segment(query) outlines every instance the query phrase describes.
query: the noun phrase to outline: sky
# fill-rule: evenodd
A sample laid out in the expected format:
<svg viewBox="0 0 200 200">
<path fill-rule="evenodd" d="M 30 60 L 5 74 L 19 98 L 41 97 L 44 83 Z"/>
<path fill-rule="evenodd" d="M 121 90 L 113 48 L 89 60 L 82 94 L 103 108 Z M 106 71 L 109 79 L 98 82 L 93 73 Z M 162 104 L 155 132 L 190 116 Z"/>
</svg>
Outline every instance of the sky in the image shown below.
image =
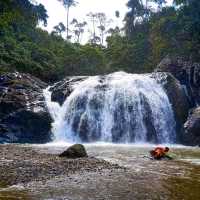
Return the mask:
<svg viewBox="0 0 200 200">
<path fill-rule="evenodd" d="M 80 21 L 88 21 L 88 18 L 85 16 L 90 12 L 104 12 L 108 18 L 109 19 L 113 19 L 113 21 L 112 26 L 115 27 L 116 25 L 121 26 L 123 25 L 122 21 L 123 21 L 124 16 L 128 9 L 127 10 L 126 4 L 126 0 L 78 0 L 79 4 L 75 7 L 70 8 L 70 20 L 71 22 L 74 17 Z M 58 24 L 59 22 L 63 22 L 66 26 L 66 11 L 61 2 L 60 2 L 56 0 L 37 0 L 38 3 L 42 3 L 45 7 L 47 10 L 49 18 L 48 19 L 48 25 L 45 29 L 51 32 L 54 26 Z M 87 42 L 86 41 L 89 35 L 88 30 L 90 26 L 90 25 L 86 28 L 85 33 L 86 37 L 83 38 L 83 42 Z M 120 17 L 118 20 L 115 16 L 115 11 L 116 11 L 119 10 L 120 12 Z"/>
<path fill-rule="evenodd" d="M 70 9 L 70 20 L 71 22 L 74 17 L 80 21 L 87 21 L 87 17 L 85 16 L 90 12 L 104 12 L 108 18 L 109 19 L 113 19 L 112 27 L 118 26 L 122 27 L 123 25 L 123 21 L 125 14 L 128 10 L 129 9 L 125 6 L 128 0 L 76 0 L 79 2 L 77 6 Z M 45 7 L 47 11 L 49 17 L 48 20 L 48 26 L 44 28 L 50 32 L 52 31 L 54 26 L 58 24 L 59 22 L 63 22 L 66 26 L 66 11 L 62 4 L 62 3 L 57 0 L 37 0 L 38 3 L 42 3 Z M 120 11 L 120 17 L 118 20 L 115 16 L 115 11 L 118 11 L 116 10 Z M 87 29 L 90 29 L 87 26 L 86 31 L 87 39 L 89 33 L 87 33 Z M 84 40 L 87 41 L 86 37 L 82 39 Z M 173 0 L 167 0 L 169 3 Z"/>
</svg>

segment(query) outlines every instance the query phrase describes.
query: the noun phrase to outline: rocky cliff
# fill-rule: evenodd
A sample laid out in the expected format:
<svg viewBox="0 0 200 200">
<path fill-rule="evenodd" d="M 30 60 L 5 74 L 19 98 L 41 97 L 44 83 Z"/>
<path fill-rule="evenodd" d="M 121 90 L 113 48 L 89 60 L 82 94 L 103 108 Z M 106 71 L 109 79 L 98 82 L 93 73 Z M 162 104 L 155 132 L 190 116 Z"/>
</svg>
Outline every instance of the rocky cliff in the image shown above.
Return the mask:
<svg viewBox="0 0 200 200">
<path fill-rule="evenodd" d="M 43 98 L 42 91 L 47 85 L 43 82 L 36 78 L 27 74 L 22 74 L 15 72 L 17 73 L 7 73 L 0 76 L 0 142 L 38 143 L 45 143 L 50 140 L 51 135 L 50 131 L 51 127 L 51 119 L 45 107 L 44 96 Z"/>
<path fill-rule="evenodd" d="M 186 92 L 187 96 L 189 100 L 189 110 L 187 116 L 187 118 L 183 117 L 183 121 L 181 122 L 182 128 L 181 143 L 188 145 L 200 145 L 200 114 L 199 110 L 200 98 L 200 64 L 198 63 L 194 63 L 190 61 L 185 61 L 184 58 L 178 57 L 166 56 L 168 57 L 164 58 L 158 66 L 156 70 L 156 72 L 167 72 L 172 74 L 180 83 Z M 177 99 L 177 104 L 178 106 L 179 102 Z"/>
</svg>

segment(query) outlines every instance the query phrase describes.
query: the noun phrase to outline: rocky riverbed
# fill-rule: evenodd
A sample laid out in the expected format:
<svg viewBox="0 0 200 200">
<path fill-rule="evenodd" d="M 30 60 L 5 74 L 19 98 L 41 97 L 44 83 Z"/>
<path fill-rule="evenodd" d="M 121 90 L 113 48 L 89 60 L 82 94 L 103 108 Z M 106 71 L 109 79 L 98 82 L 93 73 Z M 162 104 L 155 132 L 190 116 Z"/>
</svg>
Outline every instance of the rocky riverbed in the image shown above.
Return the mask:
<svg viewBox="0 0 200 200">
<path fill-rule="evenodd" d="M 200 148 L 172 147 L 170 152 L 175 155 L 174 161 L 153 161 L 144 157 L 153 146 L 114 145 L 100 144 L 86 145 L 86 147 L 89 157 L 75 160 L 70 159 L 60 158 L 57 155 L 66 149 L 66 145 L 57 145 L 0 145 L 1 156 L 0 173 L 1 186 L 0 193 L 0 199 L 39 199 L 43 200 L 50 199 L 58 200 L 62 199 L 75 200 L 105 200 L 160 199 L 170 199 L 177 200 L 182 199 L 187 200 L 200 198 Z"/>
<path fill-rule="evenodd" d="M 0 180 L 1 184 L 5 185 L 26 184 L 32 181 L 44 181 L 59 175 L 64 175 L 66 176 L 71 175 L 77 172 L 81 173 L 85 171 L 98 172 L 104 169 L 116 169 L 120 168 L 118 165 L 112 164 L 103 160 L 92 157 L 85 158 L 73 159 L 62 158 L 55 154 L 47 153 L 42 153 L 29 146 L 13 145 L 1 145 L 0 148 Z"/>
</svg>

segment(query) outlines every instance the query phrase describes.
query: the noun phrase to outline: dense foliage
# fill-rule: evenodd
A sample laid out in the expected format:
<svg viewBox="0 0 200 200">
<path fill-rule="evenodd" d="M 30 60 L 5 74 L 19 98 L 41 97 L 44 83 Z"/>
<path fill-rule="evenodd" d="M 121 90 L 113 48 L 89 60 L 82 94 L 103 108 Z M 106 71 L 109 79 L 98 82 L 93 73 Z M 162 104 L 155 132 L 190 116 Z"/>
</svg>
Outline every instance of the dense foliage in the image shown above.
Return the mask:
<svg viewBox="0 0 200 200">
<path fill-rule="evenodd" d="M 107 22 L 103 13 L 104 18 L 99 27 L 101 35 L 99 35 L 100 43 L 96 40 L 97 36 L 93 32 L 94 38 L 84 45 L 79 44 L 80 40 L 80 36 L 84 31 L 84 26 L 88 23 L 72 20 L 75 27 L 76 43 L 70 42 L 69 35 L 70 28 L 60 23 L 51 34 L 38 27 L 39 23 L 47 24 L 48 15 L 43 5 L 39 4 L 35 4 L 31 1 L 25 0 L 4 0 L 0 2 L 0 73 L 6 71 L 18 71 L 31 73 L 46 81 L 55 81 L 67 75 L 88 75 L 101 74 L 119 70 L 124 70 L 130 72 L 135 72 L 139 73 L 152 71 L 158 62 L 165 56 L 169 54 L 181 55 L 188 58 L 196 61 L 200 61 L 199 51 L 200 43 L 200 0 L 174 0 L 174 5 L 166 8 L 164 0 L 149 0 L 145 1 L 137 0 L 129 0 L 127 4 L 129 11 L 125 17 L 125 26 L 121 31 L 118 26 L 109 30 L 110 35 L 107 38 L 107 46 L 103 47 L 103 42 L 106 32 L 106 27 Z M 64 40 L 61 33 L 67 30 L 68 39 Z M 150 6 L 153 1 L 155 7 L 157 4 L 158 9 L 153 11 Z M 116 16 L 120 15 L 120 11 L 116 11 Z"/>
<path fill-rule="evenodd" d="M 41 20 L 45 25 L 48 17 L 45 8 L 41 5 L 34 5 L 26 0 L 7 0 L 5 1 L 0 1 L 0 72 L 7 71 L 18 71 L 31 73 L 44 80 L 49 81 L 54 81 L 66 75 L 81 75 L 102 73 L 104 71 L 105 61 L 103 51 L 101 47 L 88 44 L 84 45 L 77 44 L 73 44 L 65 40 L 60 36 L 52 34 L 52 35 L 36 26 Z"/>
</svg>

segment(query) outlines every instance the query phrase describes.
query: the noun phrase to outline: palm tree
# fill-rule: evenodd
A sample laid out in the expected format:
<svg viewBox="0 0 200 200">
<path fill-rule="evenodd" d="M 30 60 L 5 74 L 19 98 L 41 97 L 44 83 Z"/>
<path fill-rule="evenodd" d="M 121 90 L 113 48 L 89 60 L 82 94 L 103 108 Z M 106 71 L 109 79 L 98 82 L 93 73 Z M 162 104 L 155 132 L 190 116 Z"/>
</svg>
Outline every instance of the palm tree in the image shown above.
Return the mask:
<svg viewBox="0 0 200 200">
<path fill-rule="evenodd" d="M 63 31 L 64 33 L 66 30 L 66 28 L 62 22 L 61 21 L 58 25 L 54 26 L 54 32 L 60 35 L 61 37 Z"/>
<path fill-rule="evenodd" d="M 79 3 L 74 0 L 57 0 L 61 2 L 62 2 L 63 5 L 67 11 L 67 28 L 66 26 L 67 34 L 67 39 L 69 39 L 70 38 L 69 33 L 69 11 L 70 7 L 75 6 Z"/>
</svg>

